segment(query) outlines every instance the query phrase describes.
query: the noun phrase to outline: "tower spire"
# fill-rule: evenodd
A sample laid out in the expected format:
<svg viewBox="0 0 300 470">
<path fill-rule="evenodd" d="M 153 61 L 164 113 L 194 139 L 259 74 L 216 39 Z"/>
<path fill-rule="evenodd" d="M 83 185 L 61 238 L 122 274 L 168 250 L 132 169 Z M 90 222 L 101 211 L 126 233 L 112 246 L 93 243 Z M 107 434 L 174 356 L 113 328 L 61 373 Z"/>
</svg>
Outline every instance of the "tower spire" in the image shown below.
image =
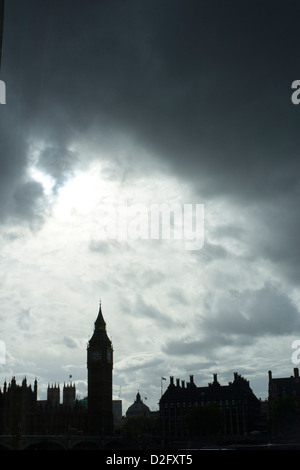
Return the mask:
<svg viewBox="0 0 300 470">
<path fill-rule="evenodd" d="M 101 298 L 100 300 L 99 306 L 99 310 L 97 318 L 95 322 L 95 329 L 106 329 L 106 325 L 102 312 Z"/>
<path fill-rule="evenodd" d="M 100 302 L 99 308 L 98 315 L 94 323 L 94 332 L 89 342 L 89 345 L 92 345 L 96 343 L 109 342 L 111 342 L 110 341 L 107 335 L 106 328 L 106 323 L 103 316 L 101 303 Z"/>
</svg>

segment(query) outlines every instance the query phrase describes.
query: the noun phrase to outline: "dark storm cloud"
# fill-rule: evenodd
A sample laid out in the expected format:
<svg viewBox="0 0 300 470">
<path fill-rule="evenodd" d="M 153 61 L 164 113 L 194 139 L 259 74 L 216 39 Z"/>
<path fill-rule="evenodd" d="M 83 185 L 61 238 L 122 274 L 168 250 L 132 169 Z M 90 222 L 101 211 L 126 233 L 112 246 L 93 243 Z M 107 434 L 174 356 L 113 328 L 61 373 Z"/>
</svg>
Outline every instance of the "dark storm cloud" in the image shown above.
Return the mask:
<svg viewBox="0 0 300 470">
<path fill-rule="evenodd" d="M 26 153 L 28 148 L 21 129 L 14 128 L 15 123 L 12 117 L 11 111 L 4 104 L 0 109 L 0 221 L 20 219 L 25 221 L 35 219 L 40 222 L 44 216 L 44 200 L 43 188 L 39 183 L 28 178 L 27 173 L 27 162 Z"/>
<path fill-rule="evenodd" d="M 257 216 L 256 233 L 252 239 L 253 255 L 253 259 L 265 259 L 271 262 L 273 268 L 280 271 L 287 279 L 295 285 L 299 284 L 300 268 L 299 263 L 300 255 L 299 238 L 300 234 L 299 217 L 299 197 L 297 190 L 292 196 L 277 203 L 276 198 L 273 205 L 265 208 L 256 209 Z"/>
<path fill-rule="evenodd" d="M 54 191 L 61 186 L 72 176 L 74 167 L 75 167 L 78 159 L 76 153 L 65 148 L 61 147 L 47 147 L 42 150 L 38 158 L 37 167 L 53 178 L 55 182 Z"/>
<path fill-rule="evenodd" d="M 33 181 L 30 181 L 18 186 L 13 195 L 14 200 L 15 204 L 14 213 L 21 218 L 30 219 L 39 217 L 43 218 L 44 214 L 44 207 L 43 200 L 44 192 L 41 184 L 37 182 Z M 39 207 L 40 203 L 41 205 L 40 210 Z"/>
<path fill-rule="evenodd" d="M 208 332 L 212 332 L 218 330 L 223 334 L 242 335 L 257 338 L 261 336 L 270 335 L 291 334 L 299 329 L 300 323 L 300 318 L 299 311 L 290 298 L 275 285 L 267 284 L 257 290 L 248 290 L 240 292 L 229 292 L 216 301 L 216 304 L 212 308 L 209 316 L 203 321 L 203 328 Z"/>
<path fill-rule="evenodd" d="M 22 144 L 14 132 L 13 123 L 7 116 L 4 109 L 6 105 L 2 105 L 0 109 L 0 120 L 1 124 L 0 131 L 1 135 L 0 142 L 0 152 L 1 156 L 0 161 L 0 198 L 1 202 L 0 207 L 0 218 L 2 219 L 13 210 L 12 205 L 15 191 L 17 186 L 22 183 L 22 176 L 26 169 L 26 164 L 25 159 L 22 158 L 24 151 Z"/>
<path fill-rule="evenodd" d="M 30 132 L 41 132 L 49 139 L 68 141 L 73 138 L 74 134 L 106 129 L 128 133 L 162 155 L 188 176 L 195 175 L 195 169 L 207 177 L 209 183 L 214 182 L 212 190 L 216 190 L 217 182 L 221 191 L 268 194 L 274 192 L 271 184 L 264 185 L 265 176 L 279 188 L 291 187 L 297 176 L 290 170 L 297 168 L 297 108 L 291 105 L 290 86 L 298 71 L 296 67 L 298 28 L 296 17 L 297 4 L 293 2 L 240 2 L 174 1 L 122 2 L 68 1 L 38 2 L 33 0 L 26 3 L 15 1 L 7 9 L 7 24 L 3 71 L 13 83 L 13 91 L 21 92 L 20 117 Z M 19 76 L 19 88 L 12 76 L 14 70 Z M 281 174 L 280 169 L 289 167 L 288 174 Z"/>
<path fill-rule="evenodd" d="M 178 356 L 195 355 L 199 357 L 199 360 L 204 357 L 210 360 L 213 360 L 215 355 L 219 355 L 219 349 L 224 346 L 232 346 L 237 344 L 241 340 L 238 337 L 234 343 L 232 337 L 228 334 L 217 331 L 206 331 L 206 337 L 198 340 L 194 340 L 189 337 L 180 337 L 177 339 L 171 339 L 166 342 L 162 349 L 167 355 L 174 356 Z"/>
<path fill-rule="evenodd" d="M 209 315 L 204 315 L 199 322 L 199 330 L 205 335 L 200 339 L 194 339 L 187 337 L 168 340 L 162 350 L 169 355 L 187 355 L 196 354 L 206 357 L 207 353 L 211 359 L 214 354 L 218 354 L 218 348 L 226 346 L 243 346 L 252 344 L 261 337 L 293 334 L 299 330 L 300 324 L 300 313 L 289 297 L 276 286 L 267 284 L 260 289 L 256 290 L 248 290 L 241 292 L 228 292 L 219 298 L 215 296 L 213 300 L 213 305 L 208 301 L 206 306 L 209 310 Z"/>
<path fill-rule="evenodd" d="M 2 218 L 12 210 L 12 201 L 21 201 L 20 194 L 25 193 L 24 215 L 30 218 L 39 215 L 42 197 L 41 188 L 24 179 L 28 162 L 28 143 L 37 139 L 45 142 L 46 148 L 38 164 L 61 184 L 72 174 L 72 167 L 79 162 L 70 152 L 71 143 L 79 139 L 96 142 L 100 150 L 111 151 L 110 156 L 118 155 L 123 136 L 167 163 L 168 170 L 193 183 L 203 199 L 215 197 L 230 198 L 247 207 L 264 203 L 259 220 L 260 224 L 271 206 L 279 202 L 280 211 L 291 214 L 286 226 L 270 225 L 269 240 L 255 244 L 257 256 L 262 255 L 271 260 L 281 258 L 280 266 L 294 279 L 299 273 L 295 265 L 298 260 L 297 241 L 299 230 L 297 207 L 288 203 L 299 199 L 299 109 L 291 103 L 291 83 L 300 77 L 300 67 L 297 62 L 299 37 L 298 17 L 300 9 L 297 1 L 198 1 L 169 0 L 129 1 L 101 1 L 55 0 L 50 2 L 12 0 L 6 4 L 2 77 L 7 83 L 7 105 L 1 107 L 1 154 L 0 189 Z M 216 245 L 210 245 L 208 256 L 226 256 L 226 252 Z M 288 233 L 293 233 L 284 249 L 279 250 Z M 131 159 L 131 168 L 136 167 Z"/>
</svg>

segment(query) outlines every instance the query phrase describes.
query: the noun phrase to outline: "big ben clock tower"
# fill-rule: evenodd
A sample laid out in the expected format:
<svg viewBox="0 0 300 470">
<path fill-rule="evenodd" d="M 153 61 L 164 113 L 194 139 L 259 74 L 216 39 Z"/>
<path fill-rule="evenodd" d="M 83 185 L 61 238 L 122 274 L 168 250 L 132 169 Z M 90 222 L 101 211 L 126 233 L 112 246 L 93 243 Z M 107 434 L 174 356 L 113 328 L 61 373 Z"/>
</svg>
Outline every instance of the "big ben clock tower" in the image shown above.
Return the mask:
<svg viewBox="0 0 300 470">
<path fill-rule="evenodd" d="M 101 302 L 100 304 L 99 313 L 94 325 L 94 332 L 88 344 L 87 353 L 88 383 L 88 407 L 89 429 L 90 435 L 111 435 L 113 431 L 112 393 L 113 350 L 111 341 L 108 337 L 106 330 L 106 325 L 102 313 Z"/>
</svg>

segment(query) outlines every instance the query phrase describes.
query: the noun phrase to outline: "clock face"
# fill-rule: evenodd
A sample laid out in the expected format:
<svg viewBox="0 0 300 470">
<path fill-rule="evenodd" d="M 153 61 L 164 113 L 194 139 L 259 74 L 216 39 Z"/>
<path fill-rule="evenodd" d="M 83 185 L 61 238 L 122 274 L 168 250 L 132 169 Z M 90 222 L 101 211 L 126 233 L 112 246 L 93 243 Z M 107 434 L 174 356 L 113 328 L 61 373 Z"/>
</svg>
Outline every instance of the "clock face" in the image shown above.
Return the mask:
<svg viewBox="0 0 300 470">
<path fill-rule="evenodd" d="M 95 360 L 100 360 L 101 358 L 101 352 L 99 351 L 93 351 L 92 354 L 92 359 Z"/>
</svg>

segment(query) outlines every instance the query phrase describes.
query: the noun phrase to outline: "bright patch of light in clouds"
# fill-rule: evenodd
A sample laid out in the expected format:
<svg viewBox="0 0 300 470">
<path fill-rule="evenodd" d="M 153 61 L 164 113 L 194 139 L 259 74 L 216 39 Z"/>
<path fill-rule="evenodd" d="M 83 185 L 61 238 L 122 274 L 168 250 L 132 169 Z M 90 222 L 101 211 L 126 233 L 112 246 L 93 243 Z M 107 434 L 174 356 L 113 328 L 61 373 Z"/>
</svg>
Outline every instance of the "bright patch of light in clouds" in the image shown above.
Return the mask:
<svg viewBox="0 0 300 470">
<path fill-rule="evenodd" d="M 81 215 L 84 216 L 95 212 L 99 203 L 99 197 L 105 190 L 105 186 L 104 181 L 99 178 L 100 165 L 92 165 L 92 168 L 87 171 L 78 174 L 64 185 L 59 191 L 57 200 L 54 209 L 54 216 L 62 220 L 68 220 L 73 214 L 77 216 Z"/>
<path fill-rule="evenodd" d="M 167 178 L 156 173 L 130 182 L 111 178 L 116 168 L 105 163 L 93 162 L 83 171 L 78 171 L 54 192 L 50 177 L 33 167 L 30 175 L 43 185 L 50 202 L 50 215 L 38 232 L 31 233 L 21 227 L 11 245 L 2 240 L 2 255 L 6 274 L 3 284 L 3 290 L 9 297 L 14 291 L 15 309 L 5 332 L 7 347 L 7 368 L 12 370 L 16 367 L 21 375 L 29 366 L 38 375 L 43 392 L 48 381 L 61 381 L 66 379 L 66 368 L 73 371 L 73 378 L 81 383 L 79 393 L 84 394 L 86 344 L 92 331 L 99 298 L 102 297 L 103 310 L 115 350 L 115 369 L 114 382 L 117 390 L 120 382 L 124 393 L 134 394 L 139 385 L 144 382 L 143 369 L 154 375 L 159 364 L 161 374 L 165 373 L 165 368 L 162 349 L 168 336 L 169 327 L 182 332 L 188 328 L 182 318 L 182 310 L 176 306 L 176 297 L 184 289 L 194 297 L 196 292 L 190 283 L 188 272 L 182 273 L 182 265 L 193 263 L 182 244 L 175 240 L 131 240 L 121 241 L 98 237 L 103 208 L 109 205 L 116 208 L 126 202 L 130 204 L 160 202 L 180 203 L 196 201 L 195 196 L 175 178 Z M 179 300 L 184 303 L 185 317 L 191 314 L 191 310 L 182 294 Z M 3 314 L 9 301 L 3 298 L 2 309 Z M 161 283 L 160 296 L 155 292 Z M 168 299 L 168 289 L 173 291 Z M 23 362 L 18 361 L 20 356 L 24 358 Z M 35 353 L 37 348 L 39 352 L 38 358 Z M 171 268 L 172 276 L 168 279 Z M 27 319 L 25 323 L 25 308 Z"/>
</svg>

